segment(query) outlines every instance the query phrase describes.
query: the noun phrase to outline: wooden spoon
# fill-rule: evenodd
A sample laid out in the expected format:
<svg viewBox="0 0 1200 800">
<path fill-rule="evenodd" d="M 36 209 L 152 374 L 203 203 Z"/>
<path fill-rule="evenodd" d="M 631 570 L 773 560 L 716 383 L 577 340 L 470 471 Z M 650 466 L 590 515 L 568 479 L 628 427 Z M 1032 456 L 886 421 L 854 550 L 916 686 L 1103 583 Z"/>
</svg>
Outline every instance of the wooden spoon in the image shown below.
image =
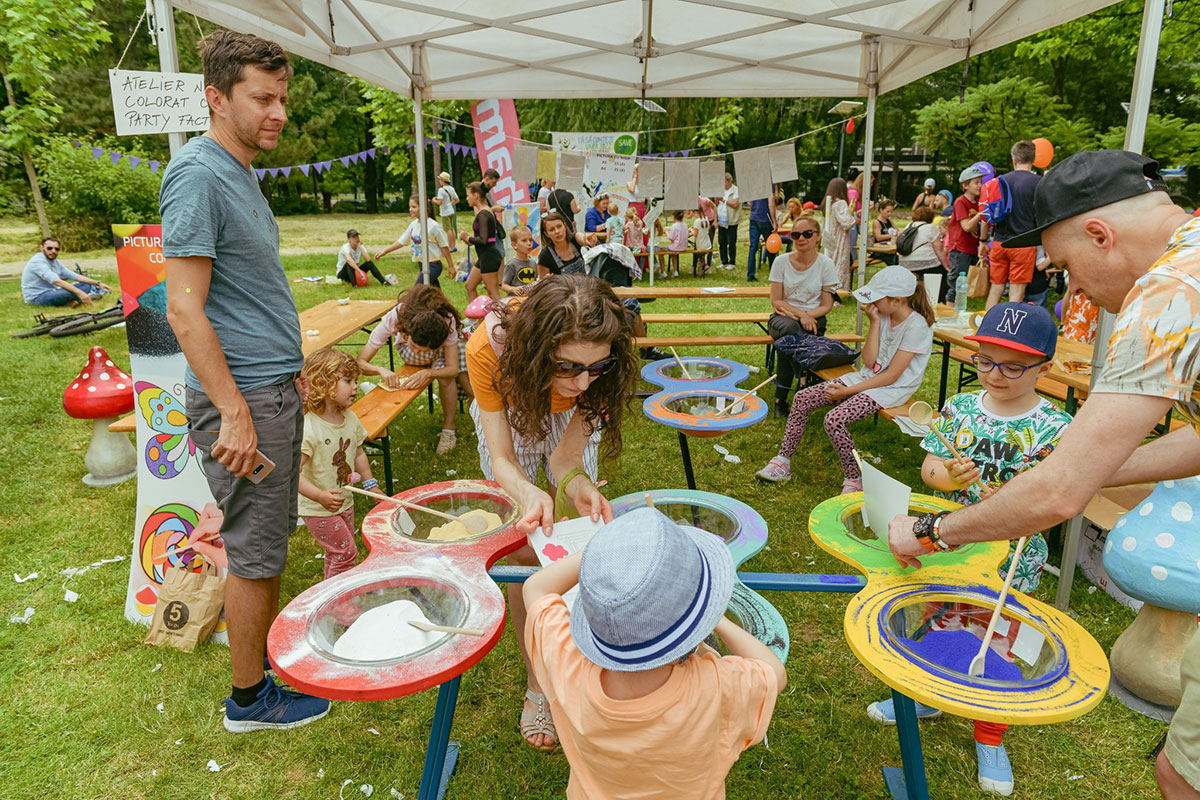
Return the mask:
<svg viewBox="0 0 1200 800">
<path fill-rule="evenodd" d="M 408 624 L 420 630 L 428 632 L 441 632 L 458 634 L 476 636 L 484 636 L 486 632 L 481 629 L 466 628 L 440 625 L 416 620 L 408 620 Z"/>
<path fill-rule="evenodd" d="M 690 374 L 686 366 L 678 354 L 673 346 L 669 349 L 674 356 L 686 380 L 691 380 Z"/>
<path fill-rule="evenodd" d="M 775 379 L 777 375 L 773 374 L 761 383 L 737 397 L 728 405 L 722 410 L 717 412 L 717 416 L 728 413 L 732 413 L 734 409 L 747 398 L 754 394 L 761 388 Z"/>
<path fill-rule="evenodd" d="M 1018 562 L 1028 537 L 1023 536 L 1019 540 L 1010 562 L 1010 567 L 996 606 L 991 616 L 985 635 L 982 639 L 980 649 L 971 662 L 968 671 L 971 676 L 978 677 L 983 675 L 985 663 L 985 657 L 992 639 L 1016 572 Z"/>
<path fill-rule="evenodd" d="M 929 429 L 935 435 L 957 460 L 964 460 L 962 453 L 942 433 L 932 422 L 933 416 L 933 409 L 929 404 L 923 401 L 916 401 L 909 405 L 909 418 L 915 423 Z M 984 484 L 980 481 L 974 482 L 983 488 Z"/>
<path fill-rule="evenodd" d="M 360 489 L 350 485 L 345 485 L 340 488 L 384 502 L 389 502 L 400 506 L 434 515 L 453 522 L 460 522 L 473 535 L 481 534 L 486 531 L 488 526 L 486 520 L 474 517 L 460 517 L 423 506 L 366 490 Z"/>
</svg>

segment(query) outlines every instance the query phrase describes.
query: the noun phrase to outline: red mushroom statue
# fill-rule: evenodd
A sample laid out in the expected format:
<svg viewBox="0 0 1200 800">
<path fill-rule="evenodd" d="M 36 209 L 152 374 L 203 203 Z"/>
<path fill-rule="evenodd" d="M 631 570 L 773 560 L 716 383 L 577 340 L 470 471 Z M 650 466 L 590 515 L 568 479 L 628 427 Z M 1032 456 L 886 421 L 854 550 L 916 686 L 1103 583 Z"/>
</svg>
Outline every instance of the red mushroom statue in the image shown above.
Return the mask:
<svg viewBox="0 0 1200 800">
<path fill-rule="evenodd" d="M 68 386 L 63 397 L 63 408 L 73 418 L 93 420 L 93 436 L 84 460 L 88 472 L 83 478 L 84 483 L 91 486 L 109 486 L 125 481 L 136 474 L 136 452 L 126 435 L 109 431 L 109 425 L 121 415 L 133 411 L 135 401 L 132 377 L 117 367 L 105 351 L 99 346 L 91 348 L 87 364 L 82 371 Z"/>
</svg>

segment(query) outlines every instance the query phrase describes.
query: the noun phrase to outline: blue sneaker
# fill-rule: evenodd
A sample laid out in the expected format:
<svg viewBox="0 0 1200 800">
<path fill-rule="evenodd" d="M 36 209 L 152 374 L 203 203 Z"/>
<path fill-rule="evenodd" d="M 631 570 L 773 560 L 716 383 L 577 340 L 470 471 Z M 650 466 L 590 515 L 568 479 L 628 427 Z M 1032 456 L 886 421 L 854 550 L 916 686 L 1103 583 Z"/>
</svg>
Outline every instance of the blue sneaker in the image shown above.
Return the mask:
<svg viewBox="0 0 1200 800">
<path fill-rule="evenodd" d="M 255 702 L 247 707 L 238 706 L 231 697 L 226 698 L 224 724 L 225 730 L 236 733 L 267 729 L 288 729 L 305 725 L 326 715 L 331 707 L 328 700 L 281 688 L 272 680 L 268 679 L 266 687 L 259 693 Z"/>
<path fill-rule="evenodd" d="M 264 659 L 263 668 L 265 676 L 272 679 L 277 677 L 269 661 L 269 658 L 264 654 Z"/>
<path fill-rule="evenodd" d="M 893 700 L 890 698 L 883 701 L 876 702 L 869 705 L 867 711 L 869 718 L 879 723 L 890 726 L 896 724 L 896 718 Z M 940 716 L 943 711 L 915 702 L 916 715 L 918 719 L 934 719 Z"/>
<path fill-rule="evenodd" d="M 991 746 L 976 742 L 976 750 L 978 766 L 978 781 L 981 788 L 986 792 L 1007 796 L 1012 794 L 1014 787 L 1012 768 L 1003 744 L 999 746 Z"/>
</svg>

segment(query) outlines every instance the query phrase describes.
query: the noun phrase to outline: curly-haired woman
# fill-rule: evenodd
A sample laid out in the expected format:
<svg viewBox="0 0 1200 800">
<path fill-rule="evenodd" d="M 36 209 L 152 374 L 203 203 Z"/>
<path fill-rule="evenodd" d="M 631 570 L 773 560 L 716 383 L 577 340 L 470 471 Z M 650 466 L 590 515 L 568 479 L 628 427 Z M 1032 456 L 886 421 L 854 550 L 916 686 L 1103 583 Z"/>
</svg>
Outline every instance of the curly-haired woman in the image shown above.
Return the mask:
<svg viewBox="0 0 1200 800">
<path fill-rule="evenodd" d="M 545 472 L 551 493 L 560 489 L 581 515 L 611 522 L 612 507 L 595 486 L 598 446 L 603 441 L 606 458 L 615 458 L 621 450 L 621 423 L 636 380 L 638 366 L 629 315 L 608 284 L 598 278 L 584 275 L 555 275 L 537 282 L 525 298 L 515 298 L 487 316 L 467 345 L 467 366 L 476 397 L 470 408 L 479 437 L 480 464 L 485 477 L 495 480 L 518 501 L 523 514 L 517 525 L 528 533 L 540 525 L 549 534 L 556 517 L 552 495 L 535 485 L 540 467 Z M 528 690 L 519 728 L 529 745 L 547 752 L 554 749 L 557 738 L 546 700 L 531 672 L 523 634 L 526 613 L 520 584 L 510 586 L 509 601 L 513 624 L 527 669 Z M 537 565 L 538 561 L 528 544 L 509 557 L 513 564 Z"/>
</svg>

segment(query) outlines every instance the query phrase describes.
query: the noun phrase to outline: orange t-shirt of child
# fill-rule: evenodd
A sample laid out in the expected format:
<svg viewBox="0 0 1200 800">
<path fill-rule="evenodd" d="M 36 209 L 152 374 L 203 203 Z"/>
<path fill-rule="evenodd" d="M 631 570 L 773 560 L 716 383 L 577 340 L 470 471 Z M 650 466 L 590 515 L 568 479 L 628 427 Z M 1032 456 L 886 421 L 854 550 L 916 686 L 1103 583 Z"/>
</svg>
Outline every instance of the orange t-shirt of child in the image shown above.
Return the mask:
<svg viewBox="0 0 1200 800">
<path fill-rule="evenodd" d="M 606 696 L 601 684 L 601 668 L 586 659 L 571 640 L 568 608 L 560 595 L 549 594 L 529 607 L 525 633 L 534 673 L 548 699 L 559 738 L 572 769 L 566 795 L 569 800 L 600 800 L 608 798 L 720 800 L 725 797 L 725 776 L 742 751 L 764 739 L 778 694 L 777 675 L 768 666 L 746 658 L 696 654 L 674 669 L 664 685 L 645 697 L 621 701 Z"/>
</svg>

